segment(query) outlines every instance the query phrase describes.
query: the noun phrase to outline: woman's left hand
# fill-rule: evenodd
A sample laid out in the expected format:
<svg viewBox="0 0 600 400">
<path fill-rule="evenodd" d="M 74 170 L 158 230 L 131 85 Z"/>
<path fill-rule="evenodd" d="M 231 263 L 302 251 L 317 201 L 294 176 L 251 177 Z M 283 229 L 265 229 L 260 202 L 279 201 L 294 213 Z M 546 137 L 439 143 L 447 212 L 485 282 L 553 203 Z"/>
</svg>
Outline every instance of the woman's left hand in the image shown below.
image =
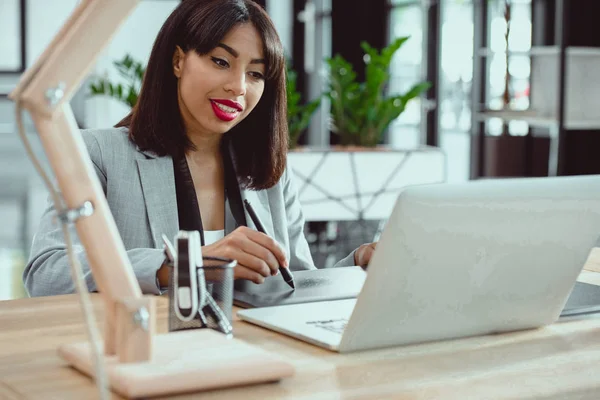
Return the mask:
<svg viewBox="0 0 600 400">
<path fill-rule="evenodd" d="M 374 243 L 363 244 L 355 251 L 354 256 L 355 265 L 360 265 L 363 269 L 367 269 L 369 263 L 377 245 L 377 242 L 372 242 Z"/>
</svg>

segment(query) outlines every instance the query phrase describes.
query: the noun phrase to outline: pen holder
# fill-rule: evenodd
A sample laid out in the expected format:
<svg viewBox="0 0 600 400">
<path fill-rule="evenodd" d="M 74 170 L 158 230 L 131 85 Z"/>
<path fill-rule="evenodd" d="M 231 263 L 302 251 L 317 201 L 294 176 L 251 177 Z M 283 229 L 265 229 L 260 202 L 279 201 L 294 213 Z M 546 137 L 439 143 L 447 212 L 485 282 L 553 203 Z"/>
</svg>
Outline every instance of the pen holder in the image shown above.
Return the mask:
<svg viewBox="0 0 600 400">
<path fill-rule="evenodd" d="M 204 298 L 203 304 L 205 304 L 191 321 L 181 321 L 175 313 L 174 286 L 174 270 L 173 265 L 169 265 L 169 331 L 176 331 L 190 329 L 209 328 L 226 333 L 227 327 L 231 328 L 234 284 L 234 268 L 237 264 L 237 260 L 226 259 L 218 257 L 203 256 L 203 266 L 197 268 L 198 295 L 200 299 Z"/>
<path fill-rule="evenodd" d="M 207 288 L 207 292 L 211 294 L 213 299 L 226 316 L 227 320 L 231 323 L 232 319 L 233 295 L 234 291 L 234 268 L 237 264 L 237 261 L 218 257 L 208 257 L 203 257 L 203 269 Z"/>
</svg>

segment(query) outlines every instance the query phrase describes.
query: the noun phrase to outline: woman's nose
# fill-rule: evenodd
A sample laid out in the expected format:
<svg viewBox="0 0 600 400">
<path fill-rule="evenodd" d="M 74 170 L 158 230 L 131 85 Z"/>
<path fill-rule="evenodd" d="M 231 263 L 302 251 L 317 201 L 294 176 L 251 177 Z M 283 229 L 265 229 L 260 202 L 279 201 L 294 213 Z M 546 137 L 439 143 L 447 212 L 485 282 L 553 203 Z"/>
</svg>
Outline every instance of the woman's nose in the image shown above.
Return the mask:
<svg viewBox="0 0 600 400">
<path fill-rule="evenodd" d="M 232 74 L 225 86 L 225 90 L 232 93 L 237 96 L 242 96 L 246 94 L 246 78 L 245 73 L 235 73 L 237 74 Z"/>
</svg>

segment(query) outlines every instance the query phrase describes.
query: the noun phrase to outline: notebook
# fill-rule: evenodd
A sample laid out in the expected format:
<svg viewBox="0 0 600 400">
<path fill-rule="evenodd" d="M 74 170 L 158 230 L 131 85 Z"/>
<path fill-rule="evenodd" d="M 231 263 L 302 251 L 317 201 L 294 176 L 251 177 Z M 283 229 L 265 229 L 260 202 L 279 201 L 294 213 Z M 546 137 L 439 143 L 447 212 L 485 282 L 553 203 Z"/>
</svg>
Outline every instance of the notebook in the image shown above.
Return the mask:
<svg viewBox="0 0 600 400">
<path fill-rule="evenodd" d="M 284 281 L 280 275 L 266 278 L 264 283 L 256 284 L 250 281 L 236 281 L 234 293 L 234 304 L 240 307 L 247 308 L 265 307 L 281 305 L 356 298 L 361 290 L 367 273 L 360 267 L 348 267 L 294 271 L 293 273 L 296 289 L 292 290 Z"/>
</svg>

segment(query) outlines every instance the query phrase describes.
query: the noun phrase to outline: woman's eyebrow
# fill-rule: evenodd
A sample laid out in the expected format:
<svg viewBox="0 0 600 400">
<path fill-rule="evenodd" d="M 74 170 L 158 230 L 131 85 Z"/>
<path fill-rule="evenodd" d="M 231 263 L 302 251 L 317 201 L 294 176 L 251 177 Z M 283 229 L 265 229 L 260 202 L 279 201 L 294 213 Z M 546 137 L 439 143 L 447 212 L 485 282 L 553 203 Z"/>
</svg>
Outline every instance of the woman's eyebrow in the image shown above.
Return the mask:
<svg viewBox="0 0 600 400">
<path fill-rule="evenodd" d="M 232 55 L 233 57 L 237 58 L 239 57 L 239 53 L 234 49 L 227 45 L 223 43 L 220 43 L 216 46 L 222 48 Z M 265 64 L 265 60 L 263 59 L 253 59 L 249 62 L 252 64 Z"/>
</svg>

